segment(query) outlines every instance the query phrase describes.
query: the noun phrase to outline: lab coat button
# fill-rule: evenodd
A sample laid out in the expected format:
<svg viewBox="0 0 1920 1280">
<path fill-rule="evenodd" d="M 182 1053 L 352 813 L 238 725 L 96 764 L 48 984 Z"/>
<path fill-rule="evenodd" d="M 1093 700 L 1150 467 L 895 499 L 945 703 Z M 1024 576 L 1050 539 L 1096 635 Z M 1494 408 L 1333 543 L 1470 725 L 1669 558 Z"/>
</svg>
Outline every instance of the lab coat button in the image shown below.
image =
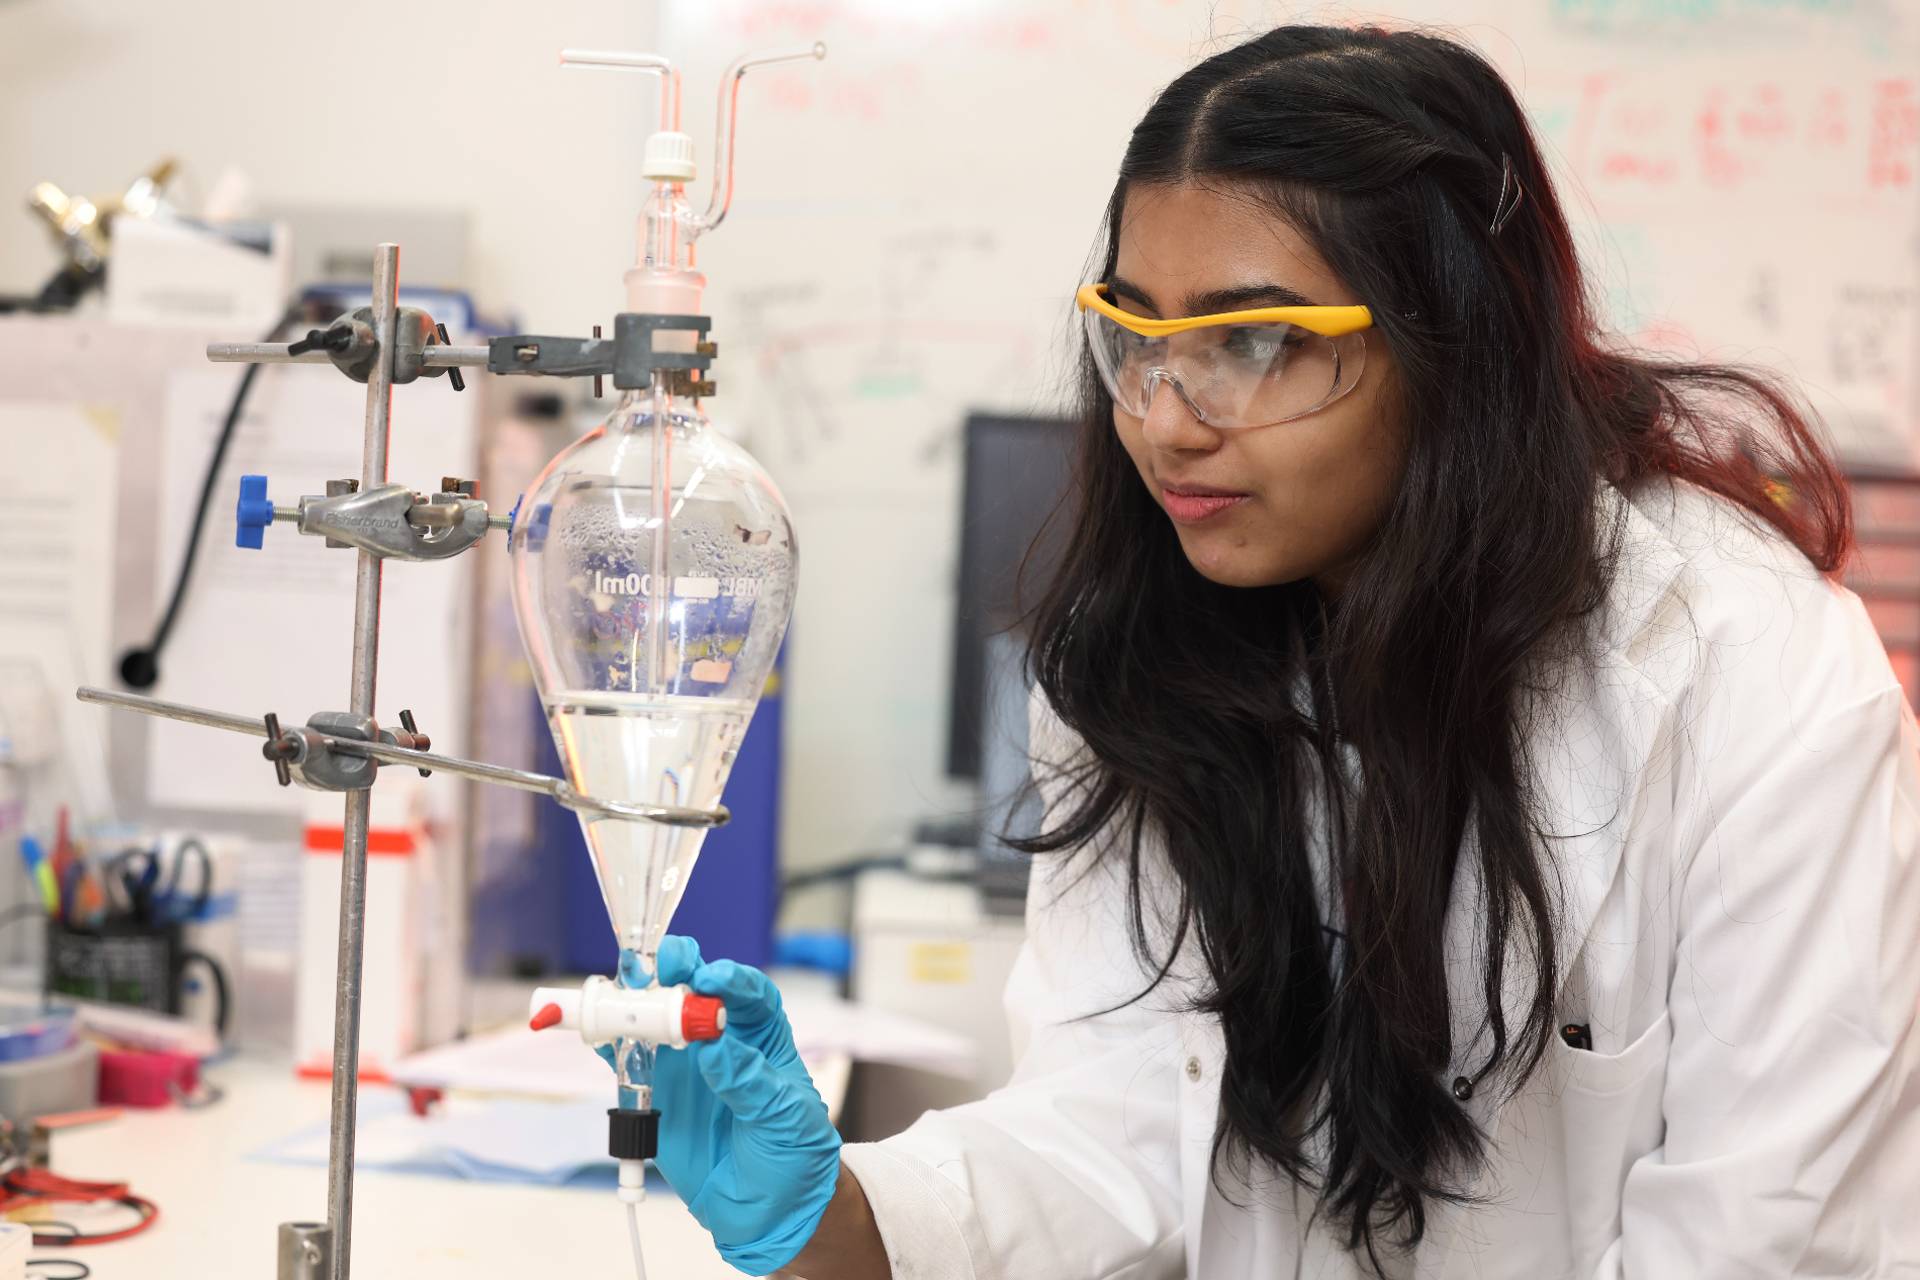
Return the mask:
<svg viewBox="0 0 1920 1280">
<path fill-rule="evenodd" d="M 1200 1080 L 1202 1073 L 1201 1063 L 1197 1057 L 1188 1057 L 1185 1066 L 1185 1073 L 1189 1081 L 1196 1082 Z"/>
<path fill-rule="evenodd" d="M 1456 1100 L 1464 1103 L 1473 1097 L 1474 1087 L 1472 1081 L 1463 1075 L 1454 1079 L 1451 1086 L 1451 1091 Z"/>
</svg>

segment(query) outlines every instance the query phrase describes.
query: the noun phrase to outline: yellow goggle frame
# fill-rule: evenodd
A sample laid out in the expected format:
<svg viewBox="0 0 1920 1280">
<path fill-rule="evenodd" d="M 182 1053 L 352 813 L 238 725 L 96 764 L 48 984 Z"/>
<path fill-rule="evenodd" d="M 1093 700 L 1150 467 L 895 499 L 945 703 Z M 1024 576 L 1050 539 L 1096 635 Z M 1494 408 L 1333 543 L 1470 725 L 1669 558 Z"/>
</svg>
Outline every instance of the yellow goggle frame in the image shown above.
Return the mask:
<svg viewBox="0 0 1920 1280">
<path fill-rule="evenodd" d="M 1075 297 L 1081 311 L 1094 310 L 1127 330 L 1146 337 L 1163 337 L 1200 328 L 1230 325 L 1286 323 L 1327 338 L 1335 338 L 1370 328 L 1373 322 L 1370 310 L 1364 305 L 1286 306 L 1253 309 L 1174 319 L 1150 319 L 1122 311 L 1106 300 L 1107 285 L 1092 283 L 1081 286 Z"/>
</svg>

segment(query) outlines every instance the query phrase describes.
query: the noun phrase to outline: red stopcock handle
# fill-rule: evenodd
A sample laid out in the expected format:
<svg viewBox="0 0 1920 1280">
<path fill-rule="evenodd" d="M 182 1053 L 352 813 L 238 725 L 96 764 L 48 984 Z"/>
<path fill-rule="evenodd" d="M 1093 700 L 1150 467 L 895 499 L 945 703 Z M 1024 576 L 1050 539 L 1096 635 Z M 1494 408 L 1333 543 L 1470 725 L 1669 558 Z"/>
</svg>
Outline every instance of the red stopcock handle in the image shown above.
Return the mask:
<svg viewBox="0 0 1920 1280">
<path fill-rule="evenodd" d="M 691 994 L 684 997 L 681 1009 L 681 1036 L 687 1043 L 719 1039 L 725 1023 L 724 1008 L 720 998 Z"/>
</svg>

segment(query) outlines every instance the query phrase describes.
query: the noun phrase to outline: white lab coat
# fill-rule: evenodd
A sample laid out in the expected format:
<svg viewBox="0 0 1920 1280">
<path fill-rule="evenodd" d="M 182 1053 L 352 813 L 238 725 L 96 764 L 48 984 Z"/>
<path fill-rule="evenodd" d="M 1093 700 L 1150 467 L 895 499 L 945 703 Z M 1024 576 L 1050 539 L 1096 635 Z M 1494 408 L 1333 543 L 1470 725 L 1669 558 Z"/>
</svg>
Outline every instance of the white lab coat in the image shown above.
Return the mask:
<svg viewBox="0 0 1920 1280">
<path fill-rule="evenodd" d="M 1479 1205 L 1436 1208 L 1426 1242 L 1390 1270 L 1420 1280 L 1704 1280 L 1785 1277 L 1920 1277 L 1920 1035 L 1920 785 L 1913 718 L 1860 601 L 1820 577 L 1782 541 L 1697 489 L 1658 482 L 1625 501 L 1601 491 L 1626 520 L 1619 576 L 1596 626 L 1605 659 L 1567 672 L 1550 724 L 1532 744 L 1562 890 L 1560 1015 L 1592 1026 L 1590 1052 L 1552 1041 L 1544 1068 L 1508 1103 L 1487 1086 L 1464 1105 L 1491 1140 L 1490 1160 L 1471 1184 Z M 1177 990 L 1098 1014 L 1140 990 L 1142 973 L 1128 939 L 1124 879 L 1104 870 L 1082 877 L 1039 859 L 1029 902 L 1029 938 L 1005 995 L 1021 1059 L 1010 1084 L 980 1102 L 929 1114 L 901 1136 L 843 1152 L 871 1203 L 897 1277 L 1038 1280 L 1361 1276 L 1365 1273 L 1283 1179 L 1216 1187 L 1209 1166 L 1224 1048 L 1216 1020 L 1179 1010 Z M 1457 1048 L 1444 1084 L 1484 1061 L 1471 843 L 1462 858 L 1448 946 Z M 1045 713 L 1035 716 L 1040 754 L 1076 749 Z"/>
</svg>

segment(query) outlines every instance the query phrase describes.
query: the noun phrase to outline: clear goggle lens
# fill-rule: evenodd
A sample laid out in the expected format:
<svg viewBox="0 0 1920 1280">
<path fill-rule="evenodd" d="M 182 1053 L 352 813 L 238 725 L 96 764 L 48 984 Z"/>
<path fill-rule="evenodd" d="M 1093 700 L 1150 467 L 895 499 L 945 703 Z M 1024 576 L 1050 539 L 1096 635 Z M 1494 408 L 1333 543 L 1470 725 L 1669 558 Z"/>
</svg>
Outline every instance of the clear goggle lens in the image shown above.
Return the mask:
<svg viewBox="0 0 1920 1280">
<path fill-rule="evenodd" d="M 1105 386 L 1121 413 L 1143 418 L 1160 381 L 1171 382 L 1198 419 L 1216 428 L 1250 428 L 1292 421 L 1326 407 L 1356 386 L 1364 366 L 1365 344 L 1361 331 L 1330 338 L 1284 322 L 1205 326 L 1158 338 L 1135 333 L 1095 309 L 1083 313 L 1093 357 Z"/>
</svg>

